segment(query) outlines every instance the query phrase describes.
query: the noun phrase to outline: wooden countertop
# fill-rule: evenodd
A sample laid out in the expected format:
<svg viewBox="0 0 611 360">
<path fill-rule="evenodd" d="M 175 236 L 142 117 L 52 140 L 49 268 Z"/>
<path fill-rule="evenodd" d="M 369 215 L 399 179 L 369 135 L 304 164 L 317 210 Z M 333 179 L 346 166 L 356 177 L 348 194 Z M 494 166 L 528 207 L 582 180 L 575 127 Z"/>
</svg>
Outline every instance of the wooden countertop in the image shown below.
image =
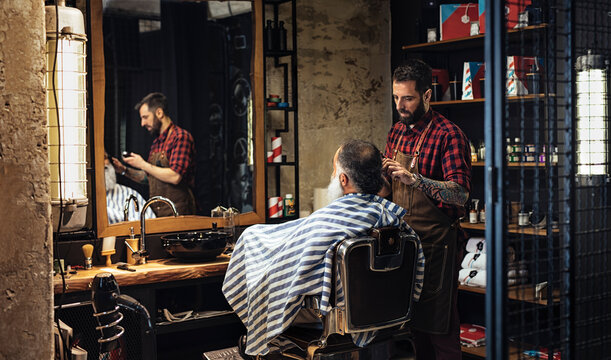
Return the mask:
<svg viewBox="0 0 611 360">
<path fill-rule="evenodd" d="M 103 272 L 109 272 L 113 274 L 120 287 L 181 280 L 196 279 L 200 278 L 224 275 L 228 266 L 230 257 L 227 255 L 221 255 L 215 259 L 206 262 L 198 263 L 190 263 L 180 262 L 173 258 L 165 259 L 152 260 L 143 265 L 130 265 L 130 268 L 137 270 L 133 272 L 117 269 L 114 263 L 112 267 L 100 266 L 95 266 L 89 270 L 80 270 L 75 274 L 68 274 L 66 277 L 66 292 L 90 291 L 91 287 L 91 283 L 96 274 Z M 62 291 L 62 280 L 60 275 L 54 275 L 53 280 L 54 293 L 59 295 Z"/>
</svg>

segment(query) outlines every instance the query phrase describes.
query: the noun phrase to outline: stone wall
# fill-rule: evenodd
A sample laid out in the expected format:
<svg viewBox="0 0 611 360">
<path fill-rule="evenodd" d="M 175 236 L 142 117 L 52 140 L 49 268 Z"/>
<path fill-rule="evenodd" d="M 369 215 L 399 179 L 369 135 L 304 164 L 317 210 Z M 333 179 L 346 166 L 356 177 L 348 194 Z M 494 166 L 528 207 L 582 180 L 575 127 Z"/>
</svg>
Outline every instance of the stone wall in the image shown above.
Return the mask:
<svg viewBox="0 0 611 360">
<path fill-rule="evenodd" d="M 347 139 L 357 138 L 371 141 L 383 150 L 392 115 L 390 67 L 390 0 L 319 0 L 305 1 L 297 0 L 298 48 L 299 153 L 300 193 L 300 210 L 311 211 L 312 205 L 313 187 L 327 187 L 332 170 L 331 159 L 338 146 Z"/>
<path fill-rule="evenodd" d="M 43 0 L 1 0 L 0 6 L 0 212 L 0 359 L 53 359 L 52 338 L 52 240 L 49 193 L 49 176 L 44 85 L 43 80 L 45 32 Z"/>
</svg>

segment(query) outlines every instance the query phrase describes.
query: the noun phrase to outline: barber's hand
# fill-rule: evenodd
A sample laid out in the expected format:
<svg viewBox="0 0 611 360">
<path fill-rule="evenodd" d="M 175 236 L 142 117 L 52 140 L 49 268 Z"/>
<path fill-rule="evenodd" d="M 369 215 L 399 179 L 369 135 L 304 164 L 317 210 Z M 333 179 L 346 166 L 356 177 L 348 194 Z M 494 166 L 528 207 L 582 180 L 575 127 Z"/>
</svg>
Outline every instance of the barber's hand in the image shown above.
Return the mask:
<svg viewBox="0 0 611 360">
<path fill-rule="evenodd" d="M 130 156 L 126 157 L 123 157 L 123 160 L 129 165 L 135 168 L 139 169 L 143 169 L 148 162 L 143 159 L 140 155 L 134 153 L 130 153 Z"/>
<path fill-rule="evenodd" d="M 383 164 L 383 168 L 389 176 L 393 179 L 397 179 L 403 183 L 410 186 L 416 183 L 417 179 L 415 175 L 411 173 L 397 162 L 393 160 L 389 159 L 384 159 Z"/>
<path fill-rule="evenodd" d="M 111 161 L 116 173 L 120 174 L 124 174 L 127 170 L 127 167 L 116 158 L 112 156 Z"/>
</svg>

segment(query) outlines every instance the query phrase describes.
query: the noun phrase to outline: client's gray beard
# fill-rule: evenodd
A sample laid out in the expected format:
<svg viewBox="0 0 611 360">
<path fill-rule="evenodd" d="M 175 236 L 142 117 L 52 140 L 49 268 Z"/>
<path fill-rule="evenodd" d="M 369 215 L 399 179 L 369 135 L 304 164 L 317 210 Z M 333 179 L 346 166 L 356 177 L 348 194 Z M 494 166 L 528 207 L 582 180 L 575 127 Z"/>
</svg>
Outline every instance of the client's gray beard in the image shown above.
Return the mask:
<svg viewBox="0 0 611 360">
<path fill-rule="evenodd" d="M 339 198 L 344 195 L 344 194 L 340 181 L 339 177 L 341 172 L 339 168 L 336 168 L 336 176 L 332 177 L 330 182 L 327 188 L 327 199 L 329 203 Z"/>
<path fill-rule="evenodd" d="M 105 175 L 105 187 L 107 192 L 113 189 L 116 185 L 116 173 L 114 168 L 111 164 L 107 164 L 104 169 Z"/>
</svg>

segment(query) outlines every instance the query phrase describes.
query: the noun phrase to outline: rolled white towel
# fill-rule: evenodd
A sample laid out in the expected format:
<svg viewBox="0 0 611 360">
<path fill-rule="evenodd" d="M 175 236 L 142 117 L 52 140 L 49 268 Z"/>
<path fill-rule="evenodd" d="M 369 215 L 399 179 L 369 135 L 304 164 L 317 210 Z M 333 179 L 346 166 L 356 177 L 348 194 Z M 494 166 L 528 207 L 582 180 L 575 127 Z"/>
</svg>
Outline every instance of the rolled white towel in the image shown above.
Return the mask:
<svg viewBox="0 0 611 360">
<path fill-rule="evenodd" d="M 463 285 L 485 287 L 486 285 L 486 270 L 470 269 L 461 269 L 459 272 L 459 282 Z"/>
<path fill-rule="evenodd" d="M 459 284 L 464 285 L 478 287 L 486 287 L 486 278 L 487 274 L 486 270 L 472 269 L 461 269 L 459 272 Z M 507 281 L 508 286 L 516 285 L 520 283 L 523 283 L 522 279 L 508 278 Z"/>
<path fill-rule="evenodd" d="M 486 270 L 486 253 L 474 253 L 469 252 L 465 256 L 460 266 L 464 269 L 475 269 Z"/>
<path fill-rule="evenodd" d="M 469 239 L 466 246 L 466 250 L 467 252 L 476 253 L 486 253 L 486 249 L 485 238 L 481 237 L 474 237 Z"/>
</svg>

